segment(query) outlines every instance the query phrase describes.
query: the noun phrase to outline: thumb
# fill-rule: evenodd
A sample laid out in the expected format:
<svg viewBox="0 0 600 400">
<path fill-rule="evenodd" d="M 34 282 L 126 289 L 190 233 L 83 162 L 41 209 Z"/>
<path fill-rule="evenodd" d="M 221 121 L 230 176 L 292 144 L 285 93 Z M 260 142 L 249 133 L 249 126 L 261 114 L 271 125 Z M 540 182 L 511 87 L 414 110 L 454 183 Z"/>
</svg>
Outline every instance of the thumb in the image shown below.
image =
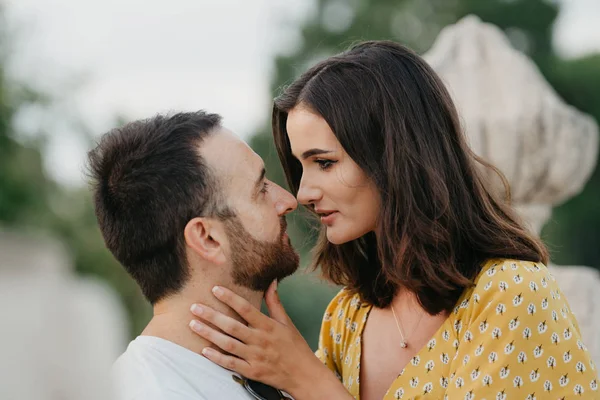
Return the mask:
<svg viewBox="0 0 600 400">
<path fill-rule="evenodd" d="M 265 302 L 267 306 L 269 313 L 270 317 L 279 322 L 285 325 L 291 325 L 291 321 L 284 308 L 280 300 L 277 290 L 277 280 L 274 280 L 271 284 L 267 290 L 265 294 Z"/>
</svg>

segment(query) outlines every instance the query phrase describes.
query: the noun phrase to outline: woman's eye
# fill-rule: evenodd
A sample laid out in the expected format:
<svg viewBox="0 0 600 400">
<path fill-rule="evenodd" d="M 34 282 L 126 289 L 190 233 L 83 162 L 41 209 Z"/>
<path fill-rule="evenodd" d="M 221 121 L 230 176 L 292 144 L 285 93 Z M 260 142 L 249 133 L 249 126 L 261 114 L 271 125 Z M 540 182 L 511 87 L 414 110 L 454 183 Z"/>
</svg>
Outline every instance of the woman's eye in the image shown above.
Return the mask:
<svg viewBox="0 0 600 400">
<path fill-rule="evenodd" d="M 319 168 L 322 170 L 326 170 L 330 168 L 332 165 L 336 163 L 336 161 L 321 159 L 316 159 L 315 161 L 318 165 L 319 163 Z"/>
<path fill-rule="evenodd" d="M 262 189 L 261 188 L 260 193 L 265 194 L 268 192 L 269 184 L 266 180 L 263 184 Z"/>
</svg>

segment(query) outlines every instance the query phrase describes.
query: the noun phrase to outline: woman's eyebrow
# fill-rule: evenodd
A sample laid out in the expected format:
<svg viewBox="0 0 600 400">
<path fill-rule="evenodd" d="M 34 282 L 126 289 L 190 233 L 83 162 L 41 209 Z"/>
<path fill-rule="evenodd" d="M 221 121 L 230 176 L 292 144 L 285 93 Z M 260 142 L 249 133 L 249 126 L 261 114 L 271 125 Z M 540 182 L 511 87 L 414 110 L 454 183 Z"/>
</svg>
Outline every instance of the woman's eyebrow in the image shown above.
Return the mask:
<svg viewBox="0 0 600 400">
<path fill-rule="evenodd" d="M 310 149 L 302 153 L 302 159 L 306 159 L 312 156 L 317 155 L 330 153 L 332 152 L 331 150 L 327 150 L 315 148 L 311 149 Z"/>
</svg>

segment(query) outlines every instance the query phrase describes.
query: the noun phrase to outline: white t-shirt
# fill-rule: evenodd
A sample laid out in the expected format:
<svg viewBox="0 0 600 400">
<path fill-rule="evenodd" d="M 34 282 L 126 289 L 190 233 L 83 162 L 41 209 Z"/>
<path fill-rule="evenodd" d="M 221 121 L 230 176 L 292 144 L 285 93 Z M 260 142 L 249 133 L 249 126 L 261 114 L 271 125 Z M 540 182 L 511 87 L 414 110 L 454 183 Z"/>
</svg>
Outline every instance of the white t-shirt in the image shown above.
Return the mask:
<svg viewBox="0 0 600 400">
<path fill-rule="evenodd" d="M 218 400 L 222 399 L 235 400 L 254 400 L 244 387 L 232 379 L 233 373 L 217 365 L 200 355 L 165 339 L 149 336 L 139 336 L 130 343 L 127 349 L 114 363 L 112 371 L 117 395 L 119 400 Z"/>
</svg>

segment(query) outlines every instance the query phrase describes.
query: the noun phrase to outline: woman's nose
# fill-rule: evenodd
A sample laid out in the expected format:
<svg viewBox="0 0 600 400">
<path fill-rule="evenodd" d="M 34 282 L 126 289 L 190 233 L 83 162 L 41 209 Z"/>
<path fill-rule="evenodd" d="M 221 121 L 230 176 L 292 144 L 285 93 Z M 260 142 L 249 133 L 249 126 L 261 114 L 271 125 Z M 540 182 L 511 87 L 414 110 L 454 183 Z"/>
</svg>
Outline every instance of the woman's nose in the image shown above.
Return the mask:
<svg viewBox="0 0 600 400">
<path fill-rule="evenodd" d="M 319 200 L 322 195 L 322 191 L 315 186 L 310 184 L 303 177 L 300 183 L 300 186 L 297 195 L 297 201 L 304 205 L 308 205 L 314 203 Z"/>
</svg>

